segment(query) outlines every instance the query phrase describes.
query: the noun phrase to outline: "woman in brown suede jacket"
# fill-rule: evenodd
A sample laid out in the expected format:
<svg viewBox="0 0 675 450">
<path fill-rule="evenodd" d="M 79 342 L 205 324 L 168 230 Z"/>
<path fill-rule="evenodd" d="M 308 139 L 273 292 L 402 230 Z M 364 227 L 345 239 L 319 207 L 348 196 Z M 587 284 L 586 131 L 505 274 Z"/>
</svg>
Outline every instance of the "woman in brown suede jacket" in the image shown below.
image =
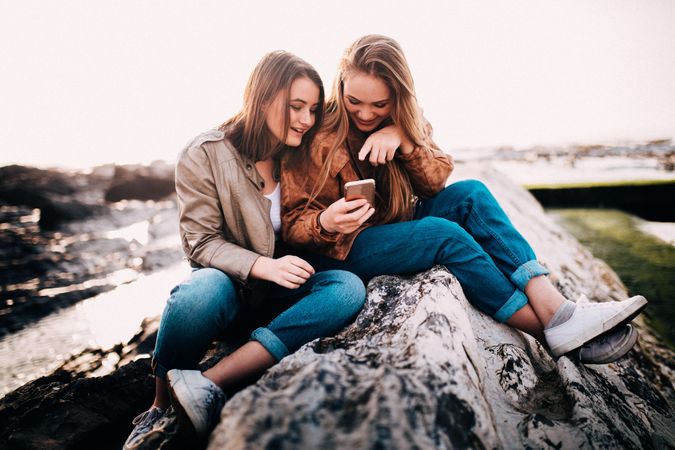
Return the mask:
<svg viewBox="0 0 675 450">
<path fill-rule="evenodd" d="M 606 363 L 622 357 L 635 343 L 638 334 L 628 323 L 647 303 L 643 297 L 637 296 L 622 302 L 584 303 L 577 304 L 564 298 L 546 277 L 548 270 L 539 263 L 531 247 L 514 227 L 486 186 L 475 179 L 444 185 L 453 168 L 452 159 L 437 147 L 431 137 L 431 127 L 422 117 L 407 62 L 398 43 L 384 36 L 370 35 L 354 41 L 341 59 L 331 98 L 327 101 L 326 120 L 308 154 L 286 155 L 283 166 L 282 183 L 288 187 L 282 196 L 282 228 L 285 241 L 308 252 L 304 257 L 317 269 L 337 268 L 352 271 L 366 281 L 375 275 L 419 272 L 441 263 L 457 277 L 469 301 L 480 310 L 545 342 L 555 357 L 580 349 L 578 355 L 584 363 Z M 343 183 L 372 177 L 377 182 L 374 205 L 362 199 L 345 201 Z"/>
</svg>

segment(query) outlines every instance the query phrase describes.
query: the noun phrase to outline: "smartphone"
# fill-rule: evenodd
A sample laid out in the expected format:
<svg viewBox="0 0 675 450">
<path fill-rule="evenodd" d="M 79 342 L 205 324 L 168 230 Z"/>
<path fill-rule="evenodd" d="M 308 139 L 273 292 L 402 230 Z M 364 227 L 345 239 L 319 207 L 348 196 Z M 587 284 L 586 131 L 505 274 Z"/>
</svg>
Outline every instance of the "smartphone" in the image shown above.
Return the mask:
<svg viewBox="0 0 675 450">
<path fill-rule="evenodd" d="M 375 194 L 375 179 L 366 179 L 364 180 L 354 181 L 345 183 L 344 188 L 345 198 L 347 201 L 364 198 L 369 202 L 371 206 L 374 206 Z"/>
</svg>

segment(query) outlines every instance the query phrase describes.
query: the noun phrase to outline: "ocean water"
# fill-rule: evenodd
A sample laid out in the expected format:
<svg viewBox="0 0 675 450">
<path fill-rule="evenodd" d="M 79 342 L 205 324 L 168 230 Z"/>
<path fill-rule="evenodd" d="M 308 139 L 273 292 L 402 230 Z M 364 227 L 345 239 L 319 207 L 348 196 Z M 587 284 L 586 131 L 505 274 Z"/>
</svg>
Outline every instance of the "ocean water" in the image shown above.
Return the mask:
<svg viewBox="0 0 675 450">
<path fill-rule="evenodd" d="M 100 294 L 51 314 L 17 332 L 7 335 L 0 339 L 0 397 L 26 383 L 51 372 L 58 367 L 72 355 L 76 355 L 86 349 L 100 349 L 107 350 L 119 343 L 125 343 L 137 333 L 144 318 L 158 316 L 162 311 L 171 288 L 191 273 L 187 263 L 183 262 L 149 275 L 138 274 L 129 282 L 118 285 L 114 290 Z"/>
</svg>

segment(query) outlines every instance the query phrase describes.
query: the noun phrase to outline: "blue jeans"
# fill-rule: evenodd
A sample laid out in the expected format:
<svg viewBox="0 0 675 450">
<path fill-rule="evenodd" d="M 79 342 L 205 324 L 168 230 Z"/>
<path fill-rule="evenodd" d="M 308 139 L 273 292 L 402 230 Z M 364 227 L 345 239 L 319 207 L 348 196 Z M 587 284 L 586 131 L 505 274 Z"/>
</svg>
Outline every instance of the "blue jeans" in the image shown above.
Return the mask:
<svg viewBox="0 0 675 450">
<path fill-rule="evenodd" d="M 532 248 L 513 226 L 498 203 L 484 184 L 476 180 L 467 180 L 451 184 L 434 197 L 420 202 L 411 221 L 369 227 L 359 233 L 345 262 L 322 256 L 302 254 L 318 270 L 339 269 L 352 271 L 366 281 L 377 275 L 414 273 L 426 270 L 437 264 L 442 264 L 456 276 L 462 287 L 467 298 L 474 306 L 503 323 L 529 302 L 523 290 L 531 278 L 549 273 L 538 261 Z"/>
<path fill-rule="evenodd" d="M 287 289 L 274 284 L 262 310 L 248 311 L 252 315 L 274 317 L 266 326 L 255 328 L 249 339 L 258 341 L 278 361 L 313 339 L 335 334 L 353 320 L 364 305 L 366 293 L 363 283 L 357 276 L 345 271 L 332 270 L 314 274 L 298 289 Z M 211 268 L 195 269 L 187 279 L 172 289 L 161 319 L 153 359 L 156 377 L 164 378 L 169 369 L 195 369 L 213 341 L 223 336 L 229 328 L 233 327 L 244 311 L 235 285 L 228 275 L 219 270 Z"/>
</svg>

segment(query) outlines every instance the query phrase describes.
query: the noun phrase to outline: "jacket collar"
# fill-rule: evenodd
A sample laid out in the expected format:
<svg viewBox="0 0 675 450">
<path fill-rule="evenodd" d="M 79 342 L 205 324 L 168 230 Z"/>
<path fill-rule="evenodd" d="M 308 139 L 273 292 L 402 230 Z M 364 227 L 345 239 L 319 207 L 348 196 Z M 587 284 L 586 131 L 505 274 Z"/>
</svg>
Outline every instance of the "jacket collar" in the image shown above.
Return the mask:
<svg viewBox="0 0 675 450">
<path fill-rule="evenodd" d="M 337 176 L 337 175 L 350 160 L 349 152 L 344 152 L 338 151 L 331 162 L 331 167 L 329 173 L 330 177 L 333 178 Z"/>
<path fill-rule="evenodd" d="M 345 152 L 337 152 L 331 164 L 330 175 L 331 177 L 335 177 L 344 167 L 350 160 L 354 160 L 354 165 L 359 152 L 367 137 L 359 132 L 349 131 L 345 144 Z"/>
</svg>

